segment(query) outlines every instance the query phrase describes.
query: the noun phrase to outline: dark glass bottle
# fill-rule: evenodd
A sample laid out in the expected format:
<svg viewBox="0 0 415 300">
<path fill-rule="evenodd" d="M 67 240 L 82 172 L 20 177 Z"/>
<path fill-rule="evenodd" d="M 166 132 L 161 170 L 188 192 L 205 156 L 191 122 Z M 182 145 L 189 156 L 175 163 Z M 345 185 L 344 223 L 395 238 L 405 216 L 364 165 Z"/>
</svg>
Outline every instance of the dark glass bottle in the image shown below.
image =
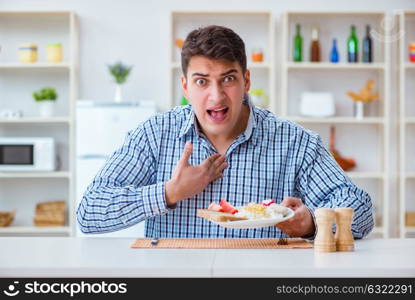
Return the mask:
<svg viewBox="0 0 415 300">
<path fill-rule="evenodd" d="M 370 25 L 366 25 L 366 35 L 363 41 L 363 46 L 362 44 L 363 52 L 362 61 L 367 63 L 371 63 L 373 60 L 373 53 L 372 40 L 370 36 Z"/>
<path fill-rule="evenodd" d="M 340 62 L 339 61 L 339 55 L 337 47 L 337 40 L 335 39 L 333 39 L 331 52 L 330 55 L 330 61 L 334 63 Z"/>
<path fill-rule="evenodd" d="M 358 62 L 358 40 L 356 34 L 356 28 L 353 24 L 351 27 L 351 32 L 349 37 L 347 41 L 347 48 L 348 62 L 354 63 Z"/>
<path fill-rule="evenodd" d="M 313 62 L 320 62 L 320 46 L 318 38 L 318 29 L 317 27 L 313 27 L 312 32 L 312 37 L 310 53 L 310 61 Z"/>
<path fill-rule="evenodd" d="M 300 30 L 301 28 L 300 24 L 296 24 L 296 34 L 294 37 L 293 57 L 293 61 L 296 62 L 301 62 L 302 60 L 302 41 L 303 41 Z"/>
</svg>

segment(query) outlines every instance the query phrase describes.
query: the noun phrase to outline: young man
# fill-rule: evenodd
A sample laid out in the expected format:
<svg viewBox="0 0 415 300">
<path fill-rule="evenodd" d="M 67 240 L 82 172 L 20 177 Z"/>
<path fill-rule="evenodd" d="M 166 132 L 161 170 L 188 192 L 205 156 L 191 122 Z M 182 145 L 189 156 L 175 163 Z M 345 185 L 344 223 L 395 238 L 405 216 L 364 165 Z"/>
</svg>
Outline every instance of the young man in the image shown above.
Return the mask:
<svg viewBox="0 0 415 300">
<path fill-rule="evenodd" d="M 192 31 L 187 37 L 182 50 L 182 91 L 192 105 L 177 107 L 166 113 L 154 116 L 136 129 L 128 133 L 124 145 L 115 152 L 87 189 L 77 211 L 78 221 L 83 232 L 95 233 L 119 230 L 146 220 L 146 237 L 221 238 L 253 237 L 257 238 L 298 237 L 312 238 L 315 233 L 313 211 L 320 207 L 352 207 L 355 211 L 352 227 L 355 238 L 365 237 L 373 228 L 372 204 L 368 194 L 354 185 L 340 168 L 326 149 L 318 135 L 295 124 L 277 117 L 270 112 L 253 106 L 247 95 L 250 87 L 250 73 L 247 69 L 244 43 L 239 36 L 230 29 L 218 26 L 209 26 Z M 222 228 L 196 216 L 197 209 L 207 208 L 211 202 L 226 198 L 234 207 L 271 198 L 295 211 L 295 217 L 274 227 L 239 230 Z"/>
</svg>

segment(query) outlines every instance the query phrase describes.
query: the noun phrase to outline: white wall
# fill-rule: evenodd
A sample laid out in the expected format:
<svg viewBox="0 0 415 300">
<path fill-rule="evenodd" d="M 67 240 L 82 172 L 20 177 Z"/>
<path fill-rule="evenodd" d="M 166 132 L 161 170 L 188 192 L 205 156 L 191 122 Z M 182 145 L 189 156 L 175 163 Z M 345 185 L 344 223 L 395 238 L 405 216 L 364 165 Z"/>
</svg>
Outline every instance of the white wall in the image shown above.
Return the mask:
<svg viewBox="0 0 415 300">
<path fill-rule="evenodd" d="M 393 12 L 398 9 L 415 9 L 415 0 L 349 0 L 345 1 L 317 0 L 310 1 L 304 0 L 279 1 L 267 0 L 246 1 L 238 0 L 220 0 L 200 1 L 182 0 L 174 1 L 162 0 L 144 1 L 122 0 L 19 0 L 0 0 L 0 10 L 72 10 L 76 12 L 79 18 L 80 26 L 80 85 L 79 98 L 101 101 L 113 100 L 114 87 L 107 71 L 107 64 L 120 60 L 128 64 L 134 65 L 134 69 L 124 88 L 125 100 L 151 99 L 156 101 L 160 110 L 165 110 L 168 106 L 169 84 L 169 54 L 167 45 L 170 41 L 170 30 L 169 16 L 171 10 L 271 10 L 275 17 L 277 40 L 277 58 L 279 54 L 281 14 L 288 10 L 334 10 L 338 11 L 375 10 Z M 397 164 L 397 125 L 396 121 L 397 105 L 391 105 L 394 125 L 391 131 L 392 145 L 390 156 L 391 162 L 392 183 L 391 188 L 391 205 L 392 236 L 397 234 L 397 208 L 398 200 L 396 184 Z M 392 103 L 397 102 L 397 93 L 392 94 Z M 396 91 L 397 85 L 395 79 L 392 83 L 392 88 Z M 393 71 L 397 74 L 395 65 Z M 277 73 L 277 82 L 280 77 Z"/>
</svg>

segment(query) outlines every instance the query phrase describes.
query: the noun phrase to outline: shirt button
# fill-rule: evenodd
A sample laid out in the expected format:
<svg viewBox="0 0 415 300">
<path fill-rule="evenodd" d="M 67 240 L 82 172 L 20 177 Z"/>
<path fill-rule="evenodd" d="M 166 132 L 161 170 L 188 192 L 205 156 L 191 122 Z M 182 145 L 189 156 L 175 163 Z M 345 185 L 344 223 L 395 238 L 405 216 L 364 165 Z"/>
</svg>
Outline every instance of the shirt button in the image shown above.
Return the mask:
<svg viewBox="0 0 415 300">
<path fill-rule="evenodd" d="M 159 212 L 160 211 L 156 208 L 154 208 L 153 211 L 154 214 L 158 214 Z"/>
<path fill-rule="evenodd" d="M 125 220 L 123 220 L 123 224 L 126 225 L 129 223 Z"/>
</svg>

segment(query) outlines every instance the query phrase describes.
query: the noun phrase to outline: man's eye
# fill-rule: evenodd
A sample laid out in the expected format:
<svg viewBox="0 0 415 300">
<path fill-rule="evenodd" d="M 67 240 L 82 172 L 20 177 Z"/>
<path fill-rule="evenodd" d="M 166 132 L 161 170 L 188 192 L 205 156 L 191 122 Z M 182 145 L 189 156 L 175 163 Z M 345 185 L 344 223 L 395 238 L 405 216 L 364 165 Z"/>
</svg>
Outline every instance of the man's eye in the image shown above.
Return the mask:
<svg viewBox="0 0 415 300">
<path fill-rule="evenodd" d="M 227 76 L 224 78 L 224 82 L 230 82 L 234 80 L 236 78 L 233 76 Z"/>
<path fill-rule="evenodd" d="M 197 85 L 204 85 L 206 82 L 206 80 L 201 78 L 199 79 L 197 79 L 196 82 Z"/>
</svg>

